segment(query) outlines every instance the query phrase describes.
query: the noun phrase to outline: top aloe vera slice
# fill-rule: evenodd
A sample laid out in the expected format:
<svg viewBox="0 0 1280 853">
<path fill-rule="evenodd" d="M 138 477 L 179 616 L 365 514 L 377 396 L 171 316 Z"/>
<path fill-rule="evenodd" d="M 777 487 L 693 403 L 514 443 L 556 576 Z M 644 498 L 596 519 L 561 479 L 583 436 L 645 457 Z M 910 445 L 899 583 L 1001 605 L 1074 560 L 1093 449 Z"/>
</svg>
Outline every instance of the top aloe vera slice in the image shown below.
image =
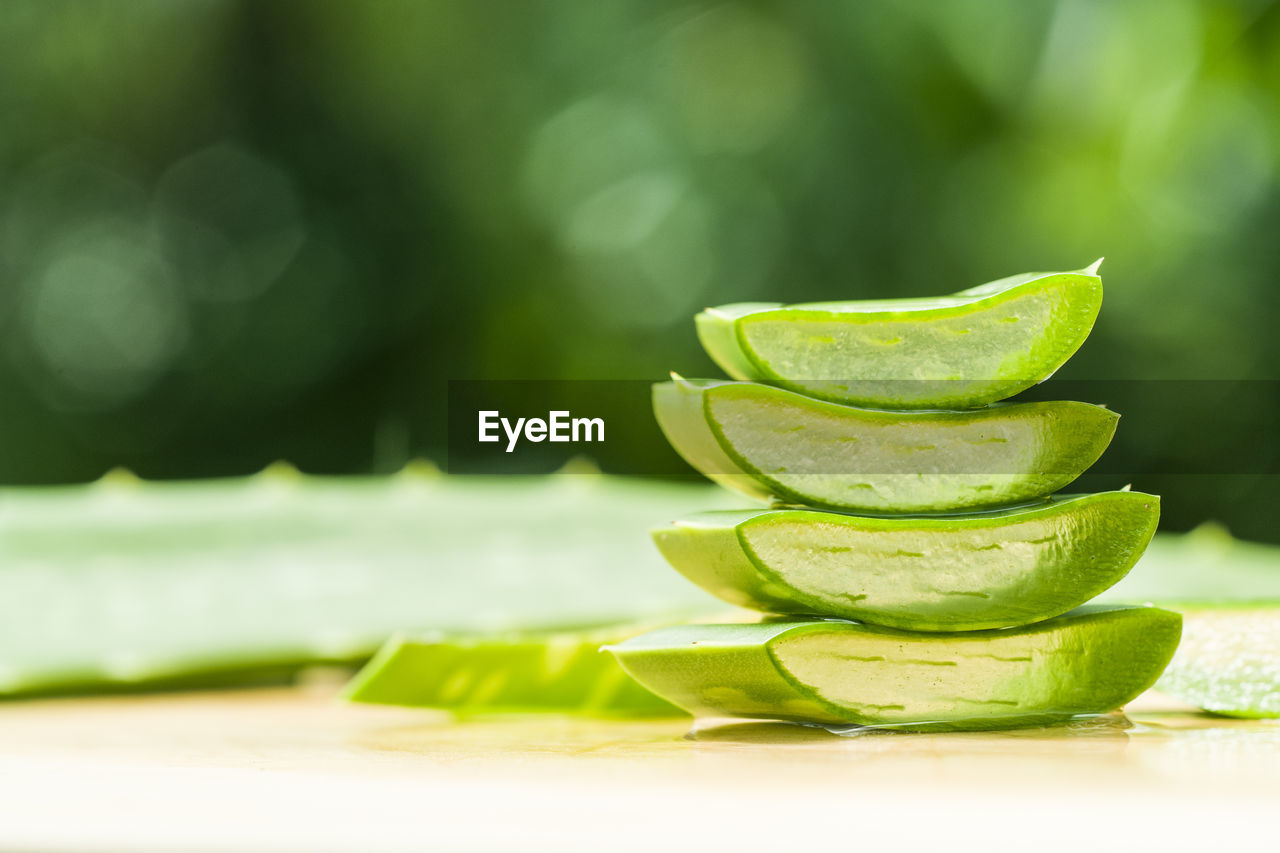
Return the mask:
<svg viewBox="0 0 1280 853">
<path fill-rule="evenodd" d="M 679 709 L 640 686 L 623 671 L 612 656 L 599 653 L 603 644 L 620 641 L 644 629 L 634 626 L 613 626 L 591 630 L 503 635 L 441 635 L 429 637 L 398 636 L 389 641 L 347 686 L 345 696 L 355 702 L 436 708 L 462 715 L 538 712 L 632 717 L 680 715 Z"/>
<path fill-rule="evenodd" d="M 1184 613 L 1184 641 L 1156 688 L 1214 713 L 1245 718 L 1280 718 L 1280 547 L 1238 540 L 1216 525 L 1207 524 L 1187 534 L 1161 534 L 1126 579 L 1104 595 L 1108 601 L 1135 603 L 1153 601 Z"/>
<path fill-rule="evenodd" d="M 1016 275 L 943 297 L 796 304 L 740 303 L 705 310 L 695 318 L 699 337 L 708 354 L 733 378 L 768 381 L 825 400 L 882 408 L 974 407 L 1003 400 L 1049 377 L 1077 351 L 1093 327 L 1103 299 L 1098 262 L 1082 271 Z"/>
<path fill-rule="evenodd" d="M 1180 636 L 1180 615 L 1154 608 L 1086 606 L 1063 616 L 1025 628 L 942 635 L 917 634 L 841 621 L 793 621 L 737 625 L 694 625 L 660 629 L 609 648 L 631 675 L 651 690 L 696 715 L 768 718 L 827 724 L 890 726 L 908 730 L 959 729 L 996 729 L 1056 722 L 1081 714 L 1107 712 L 1123 705 L 1151 686 L 1172 657 Z"/>
<path fill-rule="evenodd" d="M 868 513 L 951 512 L 1012 504 L 1042 497 L 1065 487 L 1096 461 L 1111 441 L 1119 415 L 1102 407 L 1071 401 L 1000 404 L 977 410 L 904 412 L 863 409 L 815 400 L 796 393 L 756 383 L 678 380 L 653 386 L 653 406 L 658 423 L 675 450 L 694 467 L 722 485 L 760 499 L 775 497 L 803 505 Z"/>
<path fill-rule="evenodd" d="M 704 512 L 651 531 L 666 560 L 689 579 L 732 604 L 768 612 L 841 617 L 906 630 L 954 632 L 1024 625 L 1057 616 L 1094 598 L 1122 578 L 1136 562 L 1156 531 L 1160 499 L 1141 492 L 1118 491 L 1059 497 L 1048 502 L 1004 511 L 948 516 L 869 517 L 800 509 Z"/>
</svg>

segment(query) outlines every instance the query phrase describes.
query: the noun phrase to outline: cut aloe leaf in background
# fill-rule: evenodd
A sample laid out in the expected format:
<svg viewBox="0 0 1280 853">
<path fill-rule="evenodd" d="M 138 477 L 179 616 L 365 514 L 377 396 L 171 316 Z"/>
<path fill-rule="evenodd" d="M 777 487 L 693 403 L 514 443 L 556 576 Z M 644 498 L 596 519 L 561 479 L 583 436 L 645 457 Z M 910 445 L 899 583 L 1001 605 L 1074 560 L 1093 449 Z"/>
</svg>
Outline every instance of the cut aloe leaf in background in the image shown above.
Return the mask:
<svg viewBox="0 0 1280 853">
<path fill-rule="evenodd" d="M 1280 717 L 1280 547 L 1236 540 L 1218 525 L 1206 524 L 1187 534 L 1158 536 L 1129 576 L 1104 596 L 1109 602 L 1153 602 L 1184 613 L 1184 640 L 1168 669 L 1157 684 L 1159 690 L 1212 712 L 1238 717 Z"/>
<path fill-rule="evenodd" d="M 670 716 L 684 713 L 630 679 L 611 655 L 600 653 L 602 644 L 617 642 L 644 630 L 638 626 L 540 634 L 395 637 L 384 646 L 347 687 L 345 697 L 358 702 L 437 708 L 460 714 L 550 712 L 610 716 Z"/>
<path fill-rule="evenodd" d="M 1154 684 L 1178 645 L 1180 615 L 1146 607 L 1118 608 L 1086 606 L 1066 615 L 1025 628 L 930 636 L 847 622 L 823 620 L 731 625 L 693 625 L 659 629 L 609 648 L 632 676 L 656 693 L 696 715 L 780 719 L 814 723 L 889 726 L 906 730 L 982 730 L 1054 723 L 1077 715 L 1113 711 Z"/>
<path fill-rule="evenodd" d="M 746 303 L 721 306 L 701 312 L 696 319 L 698 335 L 708 354 L 733 378 L 766 381 L 832 401 L 887 408 L 970 407 L 1005 399 L 1049 377 L 1076 352 L 1091 331 L 1101 305 L 1102 287 L 1097 271 L 1100 261 L 1080 272 L 1020 274 L 944 297 L 797 304 Z"/>
<path fill-rule="evenodd" d="M 888 412 L 832 404 L 756 383 L 676 380 L 653 386 L 653 405 L 658 422 L 673 447 L 691 465 L 720 484 L 763 500 L 771 496 L 805 505 L 872 513 L 939 512 L 1007 505 L 1041 497 L 1069 485 L 1097 460 L 1110 442 L 1119 416 L 1103 407 L 1070 401 L 1003 404 L 967 411 Z"/>
<path fill-rule="evenodd" d="M 412 467 L 397 476 L 371 478 L 317 478 L 276 467 L 259 476 L 232 480 L 148 483 L 117 475 L 87 486 L 0 489 L 0 694 L 111 689 L 159 683 L 232 683 L 264 670 L 279 672 L 316 662 L 362 662 L 396 631 L 503 631 L 648 620 L 674 614 L 704 613 L 722 605 L 668 570 L 640 531 L 680 513 L 731 505 L 732 497 L 708 485 L 666 485 L 585 473 L 507 478 L 446 476 Z"/>
<path fill-rule="evenodd" d="M 869 517 L 800 509 L 706 512 L 653 530 L 653 538 L 666 559 L 691 581 L 732 604 L 768 612 L 835 616 L 907 630 L 951 632 L 1024 625 L 1054 617 L 1085 603 L 1120 580 L 1136 562 L 1155 532 L 1159 516 L 1159 497 L 1128 491 L 1057 497 L 1046 503 L 1006 511 L 930 517 Z"/>
<path fill-rule="evenodd" d="M 1194 603 L 1169 605 L 1184 614 L 1185 629 L 1183 642 L 1169 667 L 1157 683 L 1158 689 L 1206 710 L 1223 715 L 1251 718 L 1280 718 L 1280 600 L 1264 602 L 1212 605 Z"/>
</svg>

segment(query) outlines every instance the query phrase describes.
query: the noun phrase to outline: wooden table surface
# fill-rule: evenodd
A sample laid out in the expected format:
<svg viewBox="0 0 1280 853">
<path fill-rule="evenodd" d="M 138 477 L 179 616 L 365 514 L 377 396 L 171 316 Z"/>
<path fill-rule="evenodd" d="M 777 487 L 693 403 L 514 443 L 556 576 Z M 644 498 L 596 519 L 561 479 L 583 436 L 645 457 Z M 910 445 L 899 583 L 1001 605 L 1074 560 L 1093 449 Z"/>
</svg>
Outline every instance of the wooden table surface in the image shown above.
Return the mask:
<svg viewBox="0 0 1280 853">
<path fill-rule="evenodd" d="M 997 734 L 863 734 L 841 738 L 821 730 L 771 723 L 691 723 L 687 720 L 617 721 L 525 717 L 456 722 L 440 713 L 342 704 L 331 682 L 285 689 L 12 702 L 0 707 L 0 850 L 632 850 L 713 849 L 791 851 L 809 847 L 899 850 L 1226 850 L 1237 837 L 1251 849 L 1274 849 L 1280 823 L 1280 723 L 1218 719 L 1189 712 L 1150 694 L 1122 715 L 1068 727 Z"/>
</svg>

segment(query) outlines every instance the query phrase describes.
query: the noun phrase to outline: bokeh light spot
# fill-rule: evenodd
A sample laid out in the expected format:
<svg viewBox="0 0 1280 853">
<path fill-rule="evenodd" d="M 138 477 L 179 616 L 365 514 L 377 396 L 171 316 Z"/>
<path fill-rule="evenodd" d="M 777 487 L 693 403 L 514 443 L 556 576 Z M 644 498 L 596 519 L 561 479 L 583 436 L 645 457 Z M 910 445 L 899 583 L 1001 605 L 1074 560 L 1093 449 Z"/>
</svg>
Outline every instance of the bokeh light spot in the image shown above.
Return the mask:
<svg viewBox="0 0 1280 853">
<path fill-rule="evenodd" d="M 647 238 L 676 205 L 687 186 L 681 177 L 667 171 L 651 171 L 629 177 L 607 187 L 581 204 L 565 224 L 564 240 L 572 248 L 600 251 L 622 250 L 634 246 Z"/>
<path fill-rule="evenodd" d="M 578 101 L 551 117 L 535 132 L 524 169 L 524 187 L 530 208 L 545 222 L 558 227 L 586 200 L 609 186 L 642 172 L 667 166 L 673 159 L 673 151 L 649 114 L 622 98 L 601 94 Z"/>
<path fill-rule="evenodd" d="M 717 269 L 714 215 L 709 205 L 699 194 L 689 191 L 677 197 L 663 216 L 650 226 L 642 239 L 631 243 L 617 241 L 612 245 L 605 243 L 592 250 L 582 247 L 574 259 L 577 275 L 574 281 L 580 299 L 597 321 L 605 325 L 642 328 L 668 325 L 678 319 L 683 319 L 700 304 Z"/>
<path fill-rule="evenodd" d="M 1212 85 L 1203 85 L 1186 92 L 1177 87 L 1148 98 L 1135 110 L 1126 139 L 1120 173 L 1126 188 L 1138 198 L 1153 219 L 1173 228 L 1211 231 L 1230 229 L 1240 218 L 1252 212 L 1272 189 L 1275 140 L 1267 114 L 1257 102 L 1239 91 Z"/>
<path fill-rule="evenodd" d="M 218 301 L 240 301 L 259 294 L 277 280 L 302 247 L 306 234 L 292 181 L 284 172 L 242 148 L 229 143 L 217 143 L 182 159 L 163 174 L 156 191 L 156 224 L 165 247 L 184 268 L 184 284 L 197 297 Z"/>
<path fill-rule="evenodd" d="M 767 143 L 779 132 L 802 101 L 809 84 L 809 73 L 802 51 L 794 36 L 774 23 L 740 6 L 723 4 L 683 22 L 668 34 L 660 60 L 667 73 L 665 82 L 674 105 L 693 145 L 701 151 L 752 151 Z"/>
<path fill-rule="evenodd" d="M 185 344 L 187 325 L 185 307 L 170 268 L 145 246 L 144 237 L 138 230 L 105 225 L 74 240 L 25 286 L 24 330 L 45 369 L 38 381 L 52 388 L 63 403 L 88 407 L 117 404 L 142 393 L 168 369 Z"/>
</svg>

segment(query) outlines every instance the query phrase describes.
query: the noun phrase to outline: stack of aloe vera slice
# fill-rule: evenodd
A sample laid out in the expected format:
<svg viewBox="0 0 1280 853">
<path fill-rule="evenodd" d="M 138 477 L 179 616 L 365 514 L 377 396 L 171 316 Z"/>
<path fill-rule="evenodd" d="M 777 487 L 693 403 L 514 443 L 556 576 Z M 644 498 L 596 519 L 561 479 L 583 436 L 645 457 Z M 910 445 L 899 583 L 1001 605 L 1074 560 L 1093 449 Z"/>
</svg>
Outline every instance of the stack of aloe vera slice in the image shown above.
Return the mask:
<svg viewBox="0 0 1280 853">
<path fill-rule="evenodd" d="M 1113 436 L 1118 416 L 1103 407 L 1074 402 L 1000 403 L 1054 373 L 1085 341 L 1101 305 L 1098 265 L 1079 272 L 1019 275 L 944 298 L 798 305 L 747 304 L 707 310 L 696 321 L 706 351 L 737 381 L 692 382 L 677 378 L 654 387 L 654 413 L 671 444 L 693 467 L 730 489 L 775 502 L 767 508 L 695 514 L 653 532 L 659 551 L 688 579 L 728 602 L 771 615 L 759 622 L 662 628 L 609 647 L 626 671 L 656 694 L 695 714 L 921 729 L 991 729 L 1053 722 L 1118 708 L 1156 682 L 1178 646 L 1182 618 L 1159 608 L 1086 605 L 1126 575 L 1152 539 L 1160 513 L 1157 496 L 1130 491 L 1056 495 L 1096 461 Z"/>
</svg>

